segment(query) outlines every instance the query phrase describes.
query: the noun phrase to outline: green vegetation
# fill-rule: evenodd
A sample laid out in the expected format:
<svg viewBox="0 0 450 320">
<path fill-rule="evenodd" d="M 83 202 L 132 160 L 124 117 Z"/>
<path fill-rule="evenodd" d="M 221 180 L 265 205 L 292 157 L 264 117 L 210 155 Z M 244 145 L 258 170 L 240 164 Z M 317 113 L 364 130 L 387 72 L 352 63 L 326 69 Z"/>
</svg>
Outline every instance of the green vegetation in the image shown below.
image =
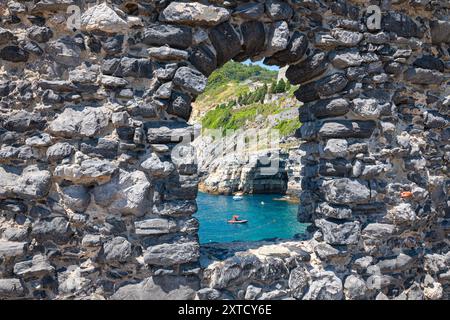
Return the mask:
<svg viewBox="0 0 450 320">
<path fill-rule="evenodd" d="M 220 86 L 226 85 L 230 82 L 240 82 L 248 80 L 255 80 L 263 82 L 267 82 L 271 81 L 275 77 L 277 77 L 277 72 L 275 71 L 268 70 L 257 65 L 249 65 L 249 66 L 239 63 L 233 61 L 229 61 L 224 65 L 220 68 L 216 70 L 212 73 L 208 79 L 208 84 L 204 93 L 208 93 L 208 90 L 211 90 Z"/>
<path fill-rule="evenodd" d="M 272 81 L 270 88 L 269 93 L 274 94 L 278 94 L 282 93 L 289 92 L 291 88 L 291 84 L 290 83 L 285 81 L 282 79 L 281 79 L 277 82 L 276 80 Z"/>
<path fill-rule="evenodd" d="M 249 66 L 231 61 L 211 74 L 205 92 L 197 98 L 194 107 L 201 112 L 207 112 L 201 117 L 202 128 L 207 129 L 215 129 L 232 130 L 255 127 L 270 127 L 280 130 L 280 135 L 285 136 L 293 134 L 301 125 L 298 119 L 280 120 L 284 117 L 272 117 L 286 110 L 288 105 L 292 106 L 291 98 L 298 86 L 292 86 L 284 80 L 276 81 L 277 72 L 268 70 L 256 65 Z M 264 103 L 269 94 L 282 94 L 271 102 Z"/>
<path fill-rule="evenodd" d="M 254 103 L 259 102 L 262 104 L 264 103 L 264 99 L 266 95 L 268 92 L 268 87 L 266 83 L 261 87 L 256 89 L 255 91 L 251 92 L 247 92 L 243 94 L 238 96 L 237 103 L 240 105 L 248 105 Z"/>
<path fill-rule="evenodd" d="M 294 134 L 297 129 L 301 127 L 301 122 L 297 119 L 291 119 L 287 120 L 283 120 L 278 123 L 274 128 L 274 129 L 278 129 L 280 133 L 280 136 L 288 136 Z"/>
</svg>

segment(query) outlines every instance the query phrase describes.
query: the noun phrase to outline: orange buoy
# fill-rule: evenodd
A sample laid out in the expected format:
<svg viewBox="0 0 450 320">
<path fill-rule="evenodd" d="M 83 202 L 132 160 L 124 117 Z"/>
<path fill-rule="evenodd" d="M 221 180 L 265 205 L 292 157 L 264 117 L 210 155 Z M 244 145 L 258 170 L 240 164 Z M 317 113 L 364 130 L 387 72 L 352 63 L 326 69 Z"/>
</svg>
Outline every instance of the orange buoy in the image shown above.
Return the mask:
<svg viewBox="0 0 450 320">
<path fill-rule="evenodd" d="M 412 192 L 410 191 L 403 191 L 405 192 L 401 192 L 401 197 L 404 198 L 409 198 L 413 196 Z"/>
</svg>

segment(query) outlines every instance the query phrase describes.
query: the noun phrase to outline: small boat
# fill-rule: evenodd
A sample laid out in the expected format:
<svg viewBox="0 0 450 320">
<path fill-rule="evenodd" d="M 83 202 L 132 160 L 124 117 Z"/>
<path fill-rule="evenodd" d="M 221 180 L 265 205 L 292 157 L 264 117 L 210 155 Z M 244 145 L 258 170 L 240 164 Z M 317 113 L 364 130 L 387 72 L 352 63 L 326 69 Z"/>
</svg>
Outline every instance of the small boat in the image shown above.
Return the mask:
<svg viewBox="0 0 450 320">
<path fill-rule="evenodd" d="M 242 192 L 238 192 L 234 194 L 233 199 L 234 200 L 236 201 L 243 200 L 243 194 Z"/>
<path fill-rule="evenodd" d="M 248 222 L 248 220 L 228 220 L 227 222 L 231 224 L 243 224 Z"/>
<path fill-rule="evenodd" d="M 229 220 L 226 222 L 233 224 L 241 224 L 246 223 L 249 221 L 247 220 L 243 220 L 239 219 L 239 216 L 238 215 L 234 215 L 231 220 Z"/>
</svg>

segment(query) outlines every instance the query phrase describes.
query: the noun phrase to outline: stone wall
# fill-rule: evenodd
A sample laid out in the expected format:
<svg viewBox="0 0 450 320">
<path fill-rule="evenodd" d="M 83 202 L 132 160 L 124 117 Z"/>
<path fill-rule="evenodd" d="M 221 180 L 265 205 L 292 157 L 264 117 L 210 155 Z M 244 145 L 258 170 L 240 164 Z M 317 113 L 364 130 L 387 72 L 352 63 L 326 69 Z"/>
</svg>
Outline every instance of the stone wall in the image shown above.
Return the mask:
<svg viewBox="0 0 450 320">
<path fill-rule="evenodd" d="M 449 4 L 447 0 L 396 0 L 220 1 L 120 1 L 37 0 L 0 2 L 0 298 L 62 299 L 67 298 L 157 299 L 194 298 L 201 285 L 202 269 L 199 262 L 198 223 L 192 215 L 196 210 L 197 176 L 192 147 L 185 141 L 194 132 L 186 123 L 190 113 L 190 103 L 205 88 L 207 75 L 227 61 L 266 58 L 266 64 L 290 65 L 285 75 L 294 84 L 302 84 L 296 96 L 307 105 L 300 109 L 302 147 L 303 177 L 299 220 L 311 222 L 312 243 L 322 248 L 317 264 L 327 271 L 318 275 L 314 270 L 295 298 L 343 298 L 343 287 L 357 290 L 346 298 L 359 298 L 370 278 L 374 283 L 370 297 L 397 297 L 404 289 L 418 288 L 430 299 L 448 297 L 449 264 L 448 227 L 449 94 L 450 46 Z M 366 8 L 371 4 L 382 6 L 381 30 L 368 30 Z M 80 5 L 81 23 L 77 26 L 77 10 L 69 5 Z M 303 279 L 303 272 L 289 273 L 296 279 Z"/>
</svg>

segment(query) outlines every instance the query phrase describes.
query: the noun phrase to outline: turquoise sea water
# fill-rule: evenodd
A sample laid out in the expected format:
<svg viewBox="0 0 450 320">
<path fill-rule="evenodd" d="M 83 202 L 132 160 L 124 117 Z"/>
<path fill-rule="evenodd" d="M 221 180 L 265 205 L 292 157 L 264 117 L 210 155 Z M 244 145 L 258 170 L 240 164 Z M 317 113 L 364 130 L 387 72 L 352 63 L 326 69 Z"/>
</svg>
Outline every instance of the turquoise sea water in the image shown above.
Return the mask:
<svg viewBox="0 0 450 320">
<path fill-rule="evenodd" d="M 219 242 L 246 241 L 252 241 L 275 238 L 286 239 L 292 238 L 297 234 L 302 234 L 307 226 L 297 221 L 297 211 L 298 205 L 282 201 L 276 201 L 272 199 L 282 197 L 275 195 L 244 195 L 242 201 L 234 201 L 231 196 L 218 196 L 199 192 L 197 199 L 198 211 L 195 215 L 200 223 L 199 238 L 200 236 L 200 243 Z M 239 215 L 240 219 L 250 220 L 245 224 L 230 224 L 226 221 L 231 219 L 233 215 Z"/>
</svg>

